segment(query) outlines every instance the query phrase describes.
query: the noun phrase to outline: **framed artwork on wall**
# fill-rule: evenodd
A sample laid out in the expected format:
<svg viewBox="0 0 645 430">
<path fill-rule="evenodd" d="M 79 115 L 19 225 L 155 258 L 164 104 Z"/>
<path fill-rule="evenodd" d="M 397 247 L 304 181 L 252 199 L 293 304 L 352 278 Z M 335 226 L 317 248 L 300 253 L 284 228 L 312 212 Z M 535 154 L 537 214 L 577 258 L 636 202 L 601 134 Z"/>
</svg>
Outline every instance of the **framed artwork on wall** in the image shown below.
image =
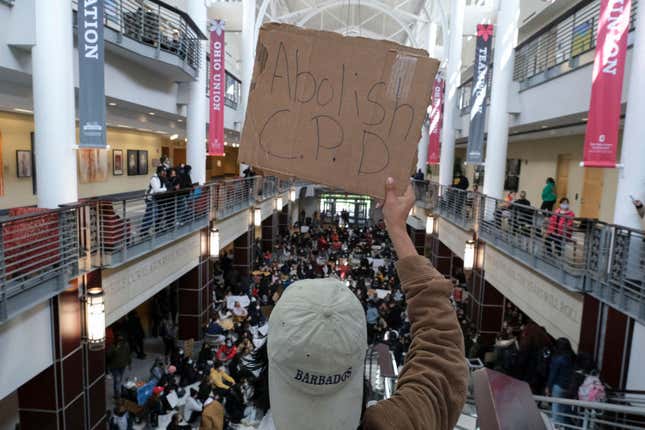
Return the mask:
<svg viewBox="0 0 645 430">
<path fill-rule="evenodd" d="M 118 149 L 114 149 L 113 152 L 113 176 L 119 176 L 123 175 L 124 172 L 123 167 L 124 169 L 123 150 Z"/>
<path fill-rule="evenodd" d="M 138 175 L 147 175 L 148 173 L 148 151 L 146 150 L 138 150 Z"/>
<path fill-rule="evenodd" d="M 32 177 L 32 152 L 29 150 L 16 150 L 17 175 L 20 179 L 20 177 Z"/>
<path fill-rule="evenodd" d="M 127 150 L 127 175 L 130 176 L 138 175 L 138 151 L 136 150 Z"/>
<path fill-rule="evenodd" d="M 83 184 L 88 183 L 103 182 L 107 180 L 108 174 L 108 150 L 94 149 L 80 149 L 77 151 L 78 157 L 79 177 L 78 175 L 79 183 Z"/>
</svg>

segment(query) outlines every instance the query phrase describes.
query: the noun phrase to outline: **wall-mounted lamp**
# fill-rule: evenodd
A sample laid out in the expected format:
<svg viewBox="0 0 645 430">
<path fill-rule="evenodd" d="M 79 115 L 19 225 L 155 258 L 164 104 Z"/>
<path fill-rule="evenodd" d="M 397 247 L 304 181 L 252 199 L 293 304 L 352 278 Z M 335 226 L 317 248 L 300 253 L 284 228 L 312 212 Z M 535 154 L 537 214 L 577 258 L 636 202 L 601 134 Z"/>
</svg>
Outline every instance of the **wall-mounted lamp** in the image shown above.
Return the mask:
<svg viewBox="0 0 645 430">
<path fill-rule="evenodd" d="M 86 301 L 86 329 L 89 349 L 93 351 L 103 350 L 105 347 L 105 337 L 106 333 L 105 320 L 105 316 L 104 293 L 102 288 L 98 287 L 92 287 L 87 290 Z"/>
<path fill-rule="evenodd" d="M 220 234 L 217 228 L 213 226 L 210 229 L 210 234 L 209 249 L 211 258 L 218 258 L 220 249 Z"/>
<path fill-rule="evenodd" d="M 283 201 L 282 197 L 277 197 L 276 200 L 276 209 L 279 211 L 281 211 L 283 207 Z"/>
<path fill-rule="evenodd" d="M 257 227 L 261 227 L 262 223 L 262 213 L 261 208 L 255 208 L 254 211 L 254 218 L 253 216 L 254 226 Z"/>
<path fill-rule="evenodd" d="M 291 188 L 289 192 L 289 198 L 290 202 L 295 202 L 296 198 L 296 192 L 295 188 Z"/>
<path fill-rule="evenodd" d="M 438 220 L 436 216 L 437 215 L 431 214 L 427 216 L 426 221 L 426 234 L 429 235 L 433 235 L 437 234 Z"/>
<path fill-rule="evenodd" d="M 471 239 L 471 240 L 466 241 L 464 252 L 463 267 L 464 271 L 469 271 L 473 269 L 474 265 L 475 253 L 475 247 L 476 241 Z"/>
</svg>

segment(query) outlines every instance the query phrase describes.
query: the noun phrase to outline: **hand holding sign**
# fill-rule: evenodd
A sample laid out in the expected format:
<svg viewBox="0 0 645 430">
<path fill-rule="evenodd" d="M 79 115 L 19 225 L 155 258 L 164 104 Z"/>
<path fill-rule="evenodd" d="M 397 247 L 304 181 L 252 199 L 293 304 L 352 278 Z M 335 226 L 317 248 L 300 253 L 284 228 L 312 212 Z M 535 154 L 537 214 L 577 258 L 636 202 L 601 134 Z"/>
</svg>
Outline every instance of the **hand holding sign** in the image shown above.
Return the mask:
<svg viewBox="0 0 645 430">
<path fill-rule="evenodd" d="M 397 191 L 401 195 L 408 178 L 416 162 L 416 150 L 439 62 L 429 58 L 424 51 L 401 46 L 390 42 L 342 36 L 336 33 L 307 30 L 285 25 L 267 24 L 260 31 L 240 154 L 241 161 L 284 176 L 294 176 L 361 194 L 384 197 L 382 184 L 389 175 L 401 186 Z"/>
</svg>

